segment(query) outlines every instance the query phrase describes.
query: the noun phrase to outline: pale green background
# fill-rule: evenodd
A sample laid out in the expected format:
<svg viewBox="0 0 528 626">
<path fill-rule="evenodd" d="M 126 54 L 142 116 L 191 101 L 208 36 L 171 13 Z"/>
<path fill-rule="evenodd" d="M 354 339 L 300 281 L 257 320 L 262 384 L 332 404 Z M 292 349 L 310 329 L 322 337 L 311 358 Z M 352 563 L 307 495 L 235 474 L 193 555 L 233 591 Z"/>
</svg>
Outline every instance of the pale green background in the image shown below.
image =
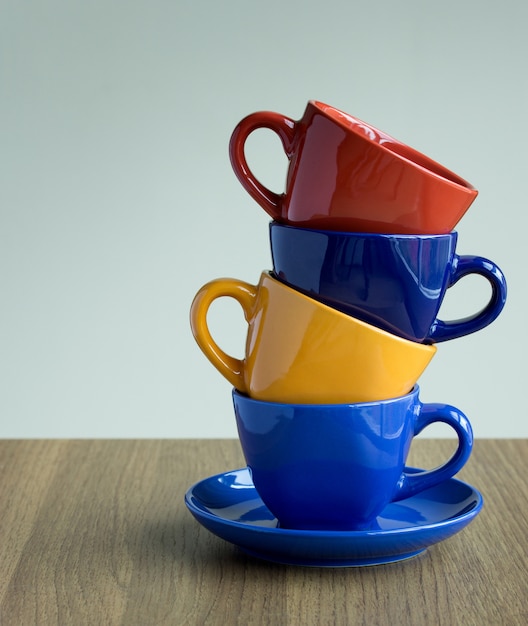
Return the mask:
<svg viewBox="0 0 528 626">
<path fill-rule="evenodd" d="M 1 1 L 0 10 L 0 437 L 228 437 L 236 435 L 229 385 L 209 363 L 194 342 L 187 319 L 192 298 L 203 283 L 224 275 L 255 282 L 270 263 L 267 215 L 240 186 L 230 167 L 227 150 L 230 133 L 242 116 L 266 108 L 299 119 L 309 98 L 319 99 L 355 115 L 431 156 L 474 184 L 481 193 L 459 225 L 459 253 L 486 256 L 500 265 L 510 283 L 508 301 L 502 316 L 488 328 L 471 336 L 439 345 L 437 354 L 420 381 L 422 400 L 452 403 L 468 414 L 477 437 L 528 437 L 526 402 L 526 231 L 527 217 L 528 5 L 524 0 L 354 1 L 141 1 Z M 281 192 L 287 163 L 277 138 L 262 130 L 248 144 L 250 163 L 264 182 Z M 213 309 L 211 323 L 225 348 L 241 355 L 245 329 L 241 312 L 226 302 Z M 443 310 L 444 317 L 470 314 L 488 298 L 488 284 L 472 278 L 451 292 Z M 432 428 L 427 434 L 450 434 Z"/>
</svg>

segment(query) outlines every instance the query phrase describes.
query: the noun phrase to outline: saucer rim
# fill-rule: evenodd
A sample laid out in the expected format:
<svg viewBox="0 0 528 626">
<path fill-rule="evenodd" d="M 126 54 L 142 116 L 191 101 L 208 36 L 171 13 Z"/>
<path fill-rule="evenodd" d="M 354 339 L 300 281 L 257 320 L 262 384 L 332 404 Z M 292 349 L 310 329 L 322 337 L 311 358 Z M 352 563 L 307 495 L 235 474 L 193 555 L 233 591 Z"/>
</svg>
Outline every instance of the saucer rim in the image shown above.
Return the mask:
<svg viewBox="0 0 528 626">
<path fill-rule="evenodd" d="M 187 507 L 197 522 L 213 535 L 231 544 L 250 557 L 281 565 L 314 568 L 355 568 L 385 565 L 411 560 L 434 545 L 450 538 L 464 529 L 481 511 L 484 500 L 478 489 L 458 479 L 450 478 L 440 484 L 452 481 L 460 483 L 471 491 L 461 502 L 473 497 L 471 507 L 463 513 L 446 518 L 438 522 L 396 528 L 354 531 L 322 531 L 282 529 L 277 526 L 263 526 L 248 522 L 238 522 L 204 510 L 196 504 L 203 502 L 192 494 L 199 484 L 209 480 L 219 480 L 226 475 L 246 471 L 246 477 L 249 472 L 248 467 L 216 474 L 197 482 L 186 491 L 185 500 Z M 277 522 L 260 498 L 253 485 L 249 473 L 249 488 L 255 490 L 256 498 L 246 499 L 263 505 L 271 517 L 267 522 Z M 408 471 L 421 471 L 414 468 L 407 468 Z M 223 484 L 226 489 L 232 488 L 227 484 Z M 416 494 L 407 501 L 420 495 Z"/>
<path fill-rule="evenodd" d="M 214 481 L 225 475 L 242 472 L 247 472 L 251 481 L 251 475 L 247 467 L 217 473 L 197 481 L 187 489 L 184 499 L 187 506 L 191 513 L 196 510 L 199 515 L 207 518 L 216 524 L 220 520 L 222 524 L 245 530 L 250 529 L 254 531 L 269 534 L 276 534 L 297 536 L 326 537 L 352 536 L 356 538 L 378 536 L 389 537 L 393 535 L 399 535 L 403 533 L 439 529 L 457 523 L 461 523 L 476 516 L 483 507 L 484 499 L 480 491 L 472 485 L 460 479 L 452 477 L 428 489 L 401 500 L 397 504 L 401 504 L 417 498 L 423 493 L 432 490 L 445 483 L 457 483 L 470 489 L 475 495 L 476 501 L 474 506 L 469 510 L 459 515 L 436 522 L 432 522 L 410 526 L 385 529 L 339 530 L 319 530 L 282 528 L 278 526 L 266 526 L 228 519 L 199 508 L 191 501 L 192 493 L 198 486 L 206 481 Z M 405 467 L 406 472 L 418 472 L 423 471 L 421 468 Z M 272 517 L 269 521 L 278 520 L 269 512 Z M 379 516 L 383 518 L 383 510 Z M 255 489 L 258 499 L 260 497 Z"/>
</svg>

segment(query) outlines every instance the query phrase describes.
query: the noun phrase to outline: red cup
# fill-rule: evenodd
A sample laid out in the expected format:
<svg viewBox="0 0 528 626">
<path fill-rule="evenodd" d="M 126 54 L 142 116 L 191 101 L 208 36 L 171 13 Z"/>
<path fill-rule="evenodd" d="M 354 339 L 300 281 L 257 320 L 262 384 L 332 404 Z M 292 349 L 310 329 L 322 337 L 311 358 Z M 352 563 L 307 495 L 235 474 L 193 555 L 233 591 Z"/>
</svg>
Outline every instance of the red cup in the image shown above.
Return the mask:
<svg viewBox="0 0 528 626">
<path fill-rule="evenodd" d="M 339 231 L 414 234 L 443 234 L 451 232 L 479 193 L 472 185 L 430 158 L 371 126 L 333 107 L 317 101 L 310 101 L 301 119 L 297 121 L 275 112 L 265 111 L 253 113 L 241 120 L 232 133 L 229 150 L 232 167 L 241 184 L 275 221 L 296 226 Z M 289 160 L 285 193 L 275 193 L 261 183 L 248 166 L 245 154 L 245 143 L 250 133 L 261 128 L 269 129 L 278 135 Z"/>
</svg>

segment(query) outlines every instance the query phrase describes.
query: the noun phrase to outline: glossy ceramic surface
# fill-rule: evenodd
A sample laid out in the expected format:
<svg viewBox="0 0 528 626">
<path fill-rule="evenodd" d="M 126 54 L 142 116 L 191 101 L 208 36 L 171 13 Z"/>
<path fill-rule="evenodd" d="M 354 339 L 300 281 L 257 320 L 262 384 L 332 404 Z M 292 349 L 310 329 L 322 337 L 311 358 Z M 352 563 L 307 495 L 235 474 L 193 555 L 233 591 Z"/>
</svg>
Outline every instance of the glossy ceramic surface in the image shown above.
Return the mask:
<svg viewBox="0 0 528 626">
<path fill-rule="evenodd" d="M 277 520 L 260 499 L 247 469 L 239 469 L 202 480 L 189 489 L 185 496 L 186 505 L 196 520 L 212 533 L 237 546 L 250 555 L 274 562 L 302 566 L 332 567 L 363 566 L 390 563 L 415 556 L 429 547 L 458 533 L 478 515 L 483 505 L 482 496 L 475 488 L 459 480 L 451 479 L 406 500 L 390 504 L 377 516 L 377 530 L 340 532 L 336 531 L 307 531 L 282 529 L 277 526 Z"/>
<path fill-rule="evenodd" d="M 252 399 L 234 390 L 233 400 L 240 443 L 255 486 L 262 500 L 284 528 L 319 530 L 354 530 L 371 528 L 372 523 L 389 502 L 404 499 L 444 481 L 456 474 L 469 458 L 473 443 L 471 426 L 465 415 L 453 406 L 442 404 L 424 404 L 419 399 L 419 390 L 417 386 L 412 392 L 399 398 L 373 403 L 319 405 L 299 405 L 264 402 Z M 404 467 L 413 438 L 428 426 L 437 422 L 442 422 L 454 428 L 458 438 L 458 448 L 446 463 L 432 470 L 410 474 L 406 473 Z"/>
<path fill-rule="evenodd" d="M 270 244 L 274 271 L 279 280 L 348 314 L 413 341 L 432 343 L 454 339 L 480 330 L 496 320 L 505 305 L 507 292 L 506 281 L 502 272 L 493 262 L 482 257 L 456 254 L 457 232 L 443 235 L 405 235 L 327 231 L 295 227 L 272 222 L 270 226 Z M 483 309 L 462 320 L 444 321 L 438 319 L 438 313 L 447 290 L 467 275 L 480 275 L 489 282 L 491 289 L 490 301 Z"/>
<path fill-rule="evenodd" d="M 232 167 L 241 184 L 274 220 L 300 226 L 340 231 L 444 234 L 452 231 L 477 196 L 477 190 L 467 182 L 430 158 L 360 120 L 321 102 L 310 101 L 301 119 L 297 121 L 278 113 L 263 111 L 248 115 L 235 127 L 230 141 L 229 150 Z M 275 193 L 262 184 L 251 171 L 245 156 L 245 142 L 250 134 L 259 128 L 266 128 L 278 134 L 289 162 L 284 193 Z"/>
<path fill-rule="evenodd" d="M 234 387 L 256 399 L 283 402 L 312 403 L 360 402 L 390 398 L 409 393 L 435 353 L 436 347 L 409 341 L 356 319 L 303 294 L 272 277 L 269 272 L 263 272 L 257 286 L 235 279 L 217 279 L 203 286 L 194 299 L 191 309 L 191 325 L 196 341 L 209 360 Z M 233 297 L 242 307 L 248 326 L 244 360 L 232 357 L 220 348 L 211 335 L 207 323 L 207 313 L 211 304 L 219 297 Z"/>
</svg>

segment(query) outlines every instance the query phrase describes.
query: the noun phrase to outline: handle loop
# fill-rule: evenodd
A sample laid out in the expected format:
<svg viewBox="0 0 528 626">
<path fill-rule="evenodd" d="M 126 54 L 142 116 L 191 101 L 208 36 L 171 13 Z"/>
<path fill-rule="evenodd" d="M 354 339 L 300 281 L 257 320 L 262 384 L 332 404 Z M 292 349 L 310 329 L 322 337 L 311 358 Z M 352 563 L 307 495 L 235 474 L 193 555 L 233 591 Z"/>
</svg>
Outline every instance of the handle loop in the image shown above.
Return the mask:
<svg viewBox="0 0 528 626">
<path fill-rule="evenodd" d="M 456 431 L 458 438 L 458 448 L 450 459 L 444 464 L 435 469 L 412 473 L 403 472 L 392 500 L 396 501 L 407 498 L 417 493 L 447 480 L 457 473 L 464 465 L 469 457 L 473 446 L 473 432 L 469 421 L 463 413 L 451 405 L 434 403 L 420 404 L 419 412 L 415 422 L 414 436 L 418 435 L 424 428 L 433 423 L 441 422 L 449 425 Z"/>
<path fill-rule="evenodd" d="M 287 157 L 291 160 L 297 122 L 292 119 L 277 113 L 268 111 L 263 111 L 250 114 L 238 123 L 231 136 L 229 147 L 229 154 L 232 167 L 239 181 L 252 198 L 259 203 L 274 220 L 280 220 L 282 213 L 282 205 L 285 194 L 278 194 L 270 190 L 259 181 L 248 166 L 245 154 L 245 144 L 248 137 L 252 132 L 260 128 L 266 128 L 277 134 L 280 139 Z"/>
<path fill-rule="evenodd" d="M 492 292 L 489 302 L 481 311 L 474 315 L 459 320 L 447 321 L 435 320 L 428 335 L 429 342 L 441 342 L 464 336 L 478 331 L 492 323 L 503 310 L 507 296 L 507 287 L 506 280 L 500 268 L 491 261 L 485 258 L 477 256 L 464 255 L 455 258 L 452 274 L 448 288 L 455 284 L 466 275 L 475 274 L 483 276 L 491 285 Z"/>
<path fill-rule="evenodd" d="M 204 285 L 197 293 L 192 304 L 190 314 L 190 321 L 193 334 L 199 346 L 209 360 L 226 379 L 237 389 L 243 393 L 247 393 L 247 386 L 245 380 L 245 361 L 231 356 L 221 349 L 212 337 L 207 322 L 207 313 L 214 300 L 221 297 L 232 297 L 241 305 L 247 322 L 251 317 L 258 291 L 257 287 L 238 279 L 218 278 Z"/>
</svg>

